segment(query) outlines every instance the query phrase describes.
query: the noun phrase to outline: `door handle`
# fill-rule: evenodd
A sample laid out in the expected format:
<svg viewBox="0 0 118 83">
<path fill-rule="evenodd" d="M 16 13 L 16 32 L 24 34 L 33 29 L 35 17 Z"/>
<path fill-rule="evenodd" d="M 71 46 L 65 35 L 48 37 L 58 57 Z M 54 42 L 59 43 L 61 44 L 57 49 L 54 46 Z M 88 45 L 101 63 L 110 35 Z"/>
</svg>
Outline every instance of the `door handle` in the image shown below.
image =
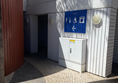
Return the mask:
<svg viewBox="0 0 118 83">
<path fill-rule="evenodd" d="M 72 53 L 72 48 L 70 48 L 70 53 Z"/>
</svg>

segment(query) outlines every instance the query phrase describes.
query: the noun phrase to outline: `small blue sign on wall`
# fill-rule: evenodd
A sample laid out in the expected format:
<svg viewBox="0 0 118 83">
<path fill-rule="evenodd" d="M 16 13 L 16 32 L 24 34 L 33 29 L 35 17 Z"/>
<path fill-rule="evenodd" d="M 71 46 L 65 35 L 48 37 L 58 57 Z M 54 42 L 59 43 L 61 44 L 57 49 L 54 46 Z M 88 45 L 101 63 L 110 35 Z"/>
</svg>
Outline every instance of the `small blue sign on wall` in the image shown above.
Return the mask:
<svg viewBox="0 0 118 83">
<path fill-rule="evenodd" d="M 77 33 L 86 33 L 86 22 L 87 14 L 87 10 L 79 10 L 77 11 L 71 11 L 65 12 L 65 25 L 64 32 L 68 32 Z"/>
</svg>

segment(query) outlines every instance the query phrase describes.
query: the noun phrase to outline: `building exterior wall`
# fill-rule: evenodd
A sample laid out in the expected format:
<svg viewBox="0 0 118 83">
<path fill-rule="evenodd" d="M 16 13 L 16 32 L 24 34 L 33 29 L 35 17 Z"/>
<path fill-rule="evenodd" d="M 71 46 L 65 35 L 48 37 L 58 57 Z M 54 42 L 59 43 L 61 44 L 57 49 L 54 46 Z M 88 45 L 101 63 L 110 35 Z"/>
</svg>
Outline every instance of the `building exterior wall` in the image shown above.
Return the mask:
<svg viewBox="0 0 118 83">
<path fill-rule="evenodd" d="M 112 74 L 112 68 L 113 58 L 114 44 L 115 33 L 116 21 L 117 13 L 117 9 L 113 8 L 111 8 L 110 19 L 109 31 L 108 44 L 107 56 L 106 69 L 106 73 L 108 76 L 111 72 Z"/>
<path fill-rule="evenodd" d="M 26 11 L 27 4 L 27 0 L 23 0 L 23 11 Z"/>
<path fill-rule="evenodd" d="M 63 2 L 65 2 L 61 4 L 68 4 L 70 2 L 80 2 L 80 4 L 85 6 L 84 4 L 86 4 L 86 5 L 88 4 L 92 5 L 90 7 L 94 8 L 101 7 L 107 7 L 105 6 L 112 7 L 110 6 L 115 7 L 116 7 L 117 3 L 116 4 L 117 0 L 70 0 L 72 1 L 68 0 L 28 0 L 28 6 L 39 4 L 51 2 L 52 1 Z M 82 3 L 83 3 L 83 4 L 82 4 Z"/>
<path fill-rule="evenodd" d="M 86 70 L 91 73 L 101 76 L 105 77 L 109 75 L 111 73 L 113 53 L 113 49 L 114 43 L 113 45 L 114 40 L 112 41 L 109 39 L 113 39 L 115 23 L 115 21 L 114 19 L 116 15 L 116 12 L 117 4 L 114 3 L 118 1 L 116 0 L 96 0 L 98 1 L 92 0 L 54 0 L 55 1 L 44 2 L 46 3 L 40 2 L 38 3 L 40 4 L 35 4 L 35 1 L 33 4 L 29 3 L 28 4 L 26 13 L 29 14 L 34 15 L 39 14 L 37 15 L 43 14 L 47 14 L 48 12 L 48 18 L 52 17 L 56 23 L 53 24 L 53 26 L 49 25 L 48 26 L 48 33 L 52 33 L 52 34 L 48 34 L 48 46 L 49 49 L 53 49 L 53 51 L 49 51 L 52 56 L 48 55 L 50 56 L 47 58 L 54 59 L 56 56 L 58 59 L 58 54 L 54 53 L 52 52 L 56 52 L 58 53 L 58 46 L 59 42 L 57 38 L 55 42 L 54 40 L 52 45 L 52 39 L 59 37 L 79 38 L 83 38 L 87 39 L 87 60 Z M 87 21 L 86 34 L 72 33 L 65 33 L 64 30 L 64 25 L 65 11 L 83 10 L 84 9 L 88 9 L 87 14 Z M 99 25 L 95 26 L 92 22 L 92 17 L 97 14 L 100 15 L 101 19 L 102 17 L 102 21 Z M 53 38 L 52 36 L 53 33 L 51 32 L 56 32 L 58 33 L 54 33 Z M 51 41 L 49 38 L 52 38 Z M 52 29 L 54 30 L 49 30 Z M 110 54 L 109 52 L 110 49 Z"/>
<path fill-rule="evenodd" d="M 87 65 L 86 69 L 87 71 L 92 73 L 95 74 L 105 77 L 107 75 L 106 70 L 106 66 L 108 59 L 106 58 L 107 56 L 108 44 L 109 40 L 108 42 L 109 36 L 109 30 L 110 18 L 109 18 L 111 14 L 110 11 L 111 13 L 111 8 L 100 8 L 102 9 L 97 9 L 93 10 L 95 9 L 88 10 L 87 15 L 87 21 L 86 34 L 72 33 L 65 33 L 64 30 L 64 13 L 56 13 L 57 26 L 56 26 L 58 29 L 58 31 L 61 37 L 78 38 L 83 38 L 87 39 Z M 92 20 L 91 18 L 96 14 L 100 15 L 102 19 L 102 23 L 100 25 L 96 26 L 92 24 Z M 112 65 L 109 66 L 112 67 Z M 112 54 L 113 56 L 113 53 Z M 112 61 L 112 58 L 111 59 Z"/>
<path fill-rule="evenodd" d="M 115 34 L 114 47 L 114 52 L 113 61 L 114 63 L 118 63 L 118 9 L 117 11 L 117 15 L 115 19 L 116 19 Z"/>
<path fill-rule="evenodd" d="M 47 3 L 53 1 L 57 1 L 55 0 L 28 0 L 27 3 L 28 6 L 39 4 L 43 3 Z"/>
<path fill-rule="evenodd" d="M 110 7 L 117 8 L 118 6 L 118 0 L 28 0 L 27 13 L 30 14 L 36 14 L 51 13 L 58 12 L 69 11 L 76 10 L 89 9 L 102 8 L 106 7 Z"/>
<path fill-rule="evenodd" d="M 53 18 L 54 22 L 51 26 L 51 23 L 50 25 L 48 21 L 48 58 L 55 61 L 58 61 L 59 53 L 59 40 L 60 34 L 57 27 L 57 17 L 56 13 L 51 13 L 53 14 L 48 14 L 48 20 L 51 16 Z M 63 17 L 62 20 L 63 22 Z M 61 14 L 61 13 L 60 12 L 60 14 Z M 61 18 L 61 17 L 60 16 L 60 18 Z M 61 25 L 61 24 L 60 23 L 60 25 Z"/>
</svg>

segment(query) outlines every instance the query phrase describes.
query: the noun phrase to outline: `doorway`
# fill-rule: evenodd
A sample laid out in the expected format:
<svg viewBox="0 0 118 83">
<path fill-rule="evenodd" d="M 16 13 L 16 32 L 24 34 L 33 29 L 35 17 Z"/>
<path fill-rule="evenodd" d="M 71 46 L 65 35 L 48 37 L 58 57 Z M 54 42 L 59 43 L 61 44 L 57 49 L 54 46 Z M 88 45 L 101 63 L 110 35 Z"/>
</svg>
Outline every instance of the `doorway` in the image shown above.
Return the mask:
<svg viewBox="0 0 118 83">
<path fill-rule="evenodd" d="M 47 50 L 48 44 L 47 46 L 48 41 L 47 43 L 48 39 L 48 15 L 39 15 L 38 18 L 38 51 L 41 55 L 42 56 L 47 58 Z"/>
<path fill-rule="evenodd" d="M 25 23 L 24 28 L 24 44 L 25 52 L 25 56 L 30 56 L 28 55 L 40 57 L 47 58 L 48 40 L 48 15 L 27 15 L 29 16 L 24 16 L 24 25 Z"/>
</svg>

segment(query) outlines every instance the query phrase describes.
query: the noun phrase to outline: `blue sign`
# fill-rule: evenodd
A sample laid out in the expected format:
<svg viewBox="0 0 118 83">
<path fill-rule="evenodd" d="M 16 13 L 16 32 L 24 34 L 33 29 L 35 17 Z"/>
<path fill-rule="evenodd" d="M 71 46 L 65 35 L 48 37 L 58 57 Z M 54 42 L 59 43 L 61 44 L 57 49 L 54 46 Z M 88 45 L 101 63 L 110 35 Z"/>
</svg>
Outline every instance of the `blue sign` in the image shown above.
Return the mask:
<svg viewBox="0 0 118 83">
<path fill-rule="evenodd" d="M 68 32 L 79 33 L 86 33 L 86 22 L 87 14 L 87 10 L 80 10 L 78 11 L 71 11 L 65 12 L 65 25 L 64 32 Z"/>
</svg>

